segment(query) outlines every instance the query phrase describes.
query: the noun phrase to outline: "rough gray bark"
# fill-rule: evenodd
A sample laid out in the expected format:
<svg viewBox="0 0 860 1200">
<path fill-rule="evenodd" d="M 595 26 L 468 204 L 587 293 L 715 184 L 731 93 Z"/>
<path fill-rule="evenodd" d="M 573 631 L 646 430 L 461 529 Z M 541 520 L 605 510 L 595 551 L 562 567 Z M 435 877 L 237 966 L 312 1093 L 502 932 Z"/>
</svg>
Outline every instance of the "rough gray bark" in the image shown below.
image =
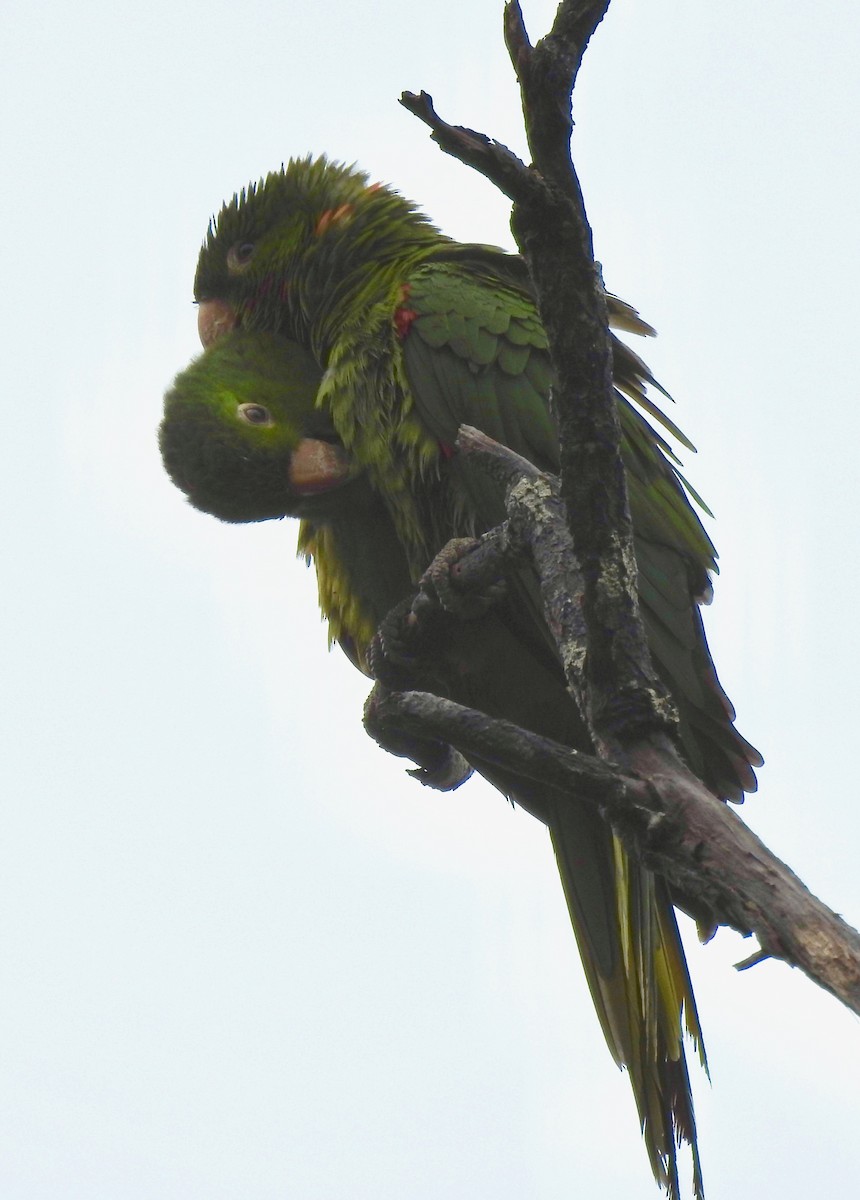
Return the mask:
<svg viewBox="0 0 860 1200">
<path fill-rule="evenodd" d="M 742 966 L 771 955 L 795 965 L 860 1015 L 860 934 L 809 892 L 796 875 L 770 851 L 730 808 L 715 798 L 675 755 L 653 740 L 637 746 L 636 764 L 600 760 L 426 692 L 393 693 L 378 704 L 377 717 L 407 735 L 429 737 L 518 775 L 570 792 L 596 805 L 631 852 L 653 870 L 664 875 L 693 911 L 708 913 L 745 936 L 755 933 L 762 949 Z M 548 623 L 556 637 L 563 662 L 572 675 L 580 671 L 588 640 L 579 601 L 583 587 L 556 480 L 479 431 L 463 426 L 458 441 L 461 452 L 478 457 L 507 488 L 509 517 L 505 525 L 487 535 L 451 572 L 452 587 L 465 592 L 480 591 L 503 572 L 506 560 L 529 552 L 539 573 Z"/>
<path fill-rule="evenodd" d="M 505 39 L 520 84 L 532 165 L 528 167 L 505 147 L 482 134 L 443 122 L 426 93 L 404 95 L 401 102 L 429 126 L 440 148 L 488 177 L 513 201 L 512 228 L 532 275 L 556 373 L 554 395 L 562 441 L 561 485 L 474 430 L 461 430 L 460 452 L 478 455 L 509 487 L 509 521 L 452 572 L 455 586 L 480 588 L 493 573 L 493 559 L 528 549 L 541 578 L 548 621 L 557 638 L 568 681 L 601 757 L 593 759 L 425 693 L 390 693 L 382 699 L 376 713 L 402 733 L 435 738 L 527 777 L 565 786 L 597 805 L 633 853 L 669 880 L 697 911 L 712 912 L 718 922 L 758 937 L 762 955 L 784 958 L 860 1014 L 860 935 L 818 900 L 683 764 L 672 739 L 675 718 L 671 701 L 653 669 L 639 613 L 631 529 L 611 371 L 611 356 L 605 300 L 579 183 L 570 155 L 571 95 L 586 46 L 610 0 L 562 0 L 551 32 L 534 47 L 530 43 L 515 0 L 505 8 Z"/>
</svg>

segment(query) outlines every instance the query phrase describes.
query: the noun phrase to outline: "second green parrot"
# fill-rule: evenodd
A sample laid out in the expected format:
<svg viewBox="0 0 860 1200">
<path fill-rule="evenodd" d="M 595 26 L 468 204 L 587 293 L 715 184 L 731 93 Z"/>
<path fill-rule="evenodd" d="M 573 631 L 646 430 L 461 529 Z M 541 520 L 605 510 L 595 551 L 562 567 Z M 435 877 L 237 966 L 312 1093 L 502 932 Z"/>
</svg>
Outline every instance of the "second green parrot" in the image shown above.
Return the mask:
<svg viewBox="0 0 860 1200">
<path fill-rule="evenodd" d="M 333 637 L 364 670 L 370 641 L 384 615 L 406 596 L 449 538 L 479 534 L 505 518 L 501 490 L 451 449 L 460 423 L 474 424 L 547 470 L 558 470 L 558 444 L 549 405 L 551 369 L 544 335 L 521 259 L 487 247 L 460 245 L 444 237 L 398 193 L 324 160 L 297 160 L 226 205 L 201 252 L 196 288 L 205 354 L 176 380 L 167 400 L 160 442 L 167 471 L 195 506 L 228 521 L 253 521 L 289 515 L 302 517 L 298 546 L 316 563 L 321 606 Z M 595 1007 L 612 1056 L 628 1070 L 654 1174 L 673 1198 L 679 1196 L 677 1145 L 683 1139 L 693 1147 L 695 1195 L 703 1194 L 683 1041 L 685 1028 L 704 1055 L 696 1009 L 668 888 L 627 854 L 600 818 L 576 798 L 505 776 L 478 761 L 476 768 L 548 826 Z M 629 400 L 633 400 L 670 433 L 682 437 L 645 395 L 651 376 L 635 354 L 616 340 L 615 367 L 643 614 L 652 655 L 680 710 L 682 751 L 714 794 L 736 800 L 753 787 L 760 757 L 734 729 L 734 713 L 716 678 L 697 605 L 708 594 L 716 554 L 687 496 L 668 444 Z M 544 621 L 532 575 L 523 567 L 505 599 L 476 621 L 455 623 L 439 654 L 438 691 L 579 749 L 592 750 Z M 610 315 L 623 330 L 651 332 L 630 307 L 610 296 Z"/>
</svg>

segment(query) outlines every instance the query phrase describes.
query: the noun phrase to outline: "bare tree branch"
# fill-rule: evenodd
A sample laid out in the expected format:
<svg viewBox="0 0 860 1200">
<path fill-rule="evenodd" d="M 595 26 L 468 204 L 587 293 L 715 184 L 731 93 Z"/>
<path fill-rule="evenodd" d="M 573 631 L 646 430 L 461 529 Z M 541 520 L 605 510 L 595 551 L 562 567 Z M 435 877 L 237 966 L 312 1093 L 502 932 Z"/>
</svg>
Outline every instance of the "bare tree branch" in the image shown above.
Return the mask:
<svg viewBox="0 0 860 1200">
<path fill-rule="evenodd" d="M 400 102 L 429 126 L 442 149 L 485 175 L 513 200 L 512 229 L 532 275 L 557 377 L 553 395 L 562 444 L 562 491 L 584 584 L 582 608 L 588 635 L 588 655 L 567 662 L 568 679 L 596 743 L 615 756 L 631 751 L 642 738 L 655 738 L 669 754 L 676 722 L 672 700 L 653 669 L 639 612 L 631 524 L 620 446 L 621 434 L 612 376 L 612 354 L 604 291 L 593 257 L 592 236 L 570 154 L 570 94 L 587 41 L 608 4 L 562 3 L 551 33 L 532 50 L 517 5 L 506 7 L 506 36 L 520 78 L 530 146 L 537 160 L 529 169 L 504 146 L 475 131 L 450 125 L 439 117 L 428 94 L 404 94 Z"/>
<path fill-rule="evenodd" d="M 594 773 L 572 752 L 431 696 L 392 695 L 386 714 L 395 727 L 421 728 L 470 754 L 596 802 L 633 854 L 669 880 L 678 894 L 742 933 L 756 933 L 762 949 L 741 967 L 770 954 L 795 965 L 860 1015 L 860 935 L 824 905 L 682 763 L 672 739 L 675 718 L 672 702 L 653 670 L 639 612 L 633 543 L 612 374 L 612 354 L 605 301 L 579 182 L 570 156 L 571 94 L 589 38 L 607 10 L 609 0 L 562 0 L 551 32 L 532 47 L 517 0 L 505 9 L 505 40 L 521 89 L 532 167 L 486 135 L 442 121 L 426 93 L 403 95 L 401 102 L 430 127 L 439 147 L 486 176 L 513 201 L 512 229 L 532 275 L 557 377 L 553 395 L 562 444 L 561 486 L 571 537 L 559 513 L 559 484 L 473 429 L 461 429 L 459 451 L 475 456 L 508 490 L 508 522 L 478 549 L 451 571 L 454 585 L 464 588 L 491 575 L 493 563 L 528 546 L 540 578 L 548 622 L 556 638 L 567 677 L 601 757 L 617 763 L 608 774 Z"/>
<path fill-rule="evenodd" d="M 740 965 L 747 966 L 762 957 L 775 956 L 798 968 L 860 1015 L 860 934 L 818 900 L 733 812 L 688 772 L 654 751 L 637 773 L 568 748 L 511 724 L 427 693 L 392 691 L 376 702 L 375 715 L 382 724 L 405 735 L 455 747 L 466 759 L 482 762 L 594 803 L 634 855 L 669 881 L 678 902 L 695 914 L 711 914 L 743 935 L 755 934 L 763 951 Z M 507 488 L 508 522 L 490 533 L 451 570 L 451 585 L 465 592 L 481 591 L 527 548 L 539 574 L 547 618 L 565 662 L 584 655 L 587 641 L 579 600 L 583 588 L 559 496 L 558 481 L 479 431 L 463 425 L 457 442 L 461 452 L 472 456 Z M 417 610 L 433 601 L 424 596 Z"/>
<path fill-rule="evenodd" d="M 508 721 L 490 716 L 428 692 L 389 692 L 376 702 L 379 718 L 405 732 L 456 745 L 462 754 L 549 786 L 571 790 L 601 806 L 610 804 L 615 795 L 625 812 L 630 805 L 650 805 L 648 783 L 624 774 L 619 768 L 523 729 Z"/>
<path fill-rule="evenodd" d="M 451 743 L 468 758 L 478 759 L 553 788 L 565 790 L 595 804 L 624 841 L 648 867 L 666 877 L 677 896 L 688 896 L 721 914 L 722 920 L 744 936 L 755 933 L 763 950 L 738 966 L 744 968 L 763 957 L 774 956 L 794 965 L 860 1015 L 860 934 L 822 903 L 804 885 L 727 806 L 673 775 L 640 779 L 606 763 L 479 712 L 424 692 L 389 693 L 379 705 L 379 716 L 402 731 Z"/>
</svg>

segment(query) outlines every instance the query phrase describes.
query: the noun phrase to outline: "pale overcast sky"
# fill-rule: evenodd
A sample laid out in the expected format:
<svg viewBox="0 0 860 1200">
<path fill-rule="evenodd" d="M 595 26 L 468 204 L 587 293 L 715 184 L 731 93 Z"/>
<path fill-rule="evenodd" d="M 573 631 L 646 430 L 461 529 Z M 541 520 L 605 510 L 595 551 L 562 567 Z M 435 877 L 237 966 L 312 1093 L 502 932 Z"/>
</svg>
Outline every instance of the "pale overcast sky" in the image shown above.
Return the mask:
<svg viewBox="0 0 860 1200">
<path fill-rule="evenodd" d="M 9 3 L 2 53 L 5 433 L 1 448 L 4 523 L 0 1055 L 0 1192 L 5 1200 L 547 1200 L 656 1198 L 626 1079 L 613 1068 L 586 993 L 546 832 L 478 781 L 445 797 L 421 790 L 361 732 L 365 681 L 327 644 L 308 571 L 294 559 L 293 526 L 226 527 L 190 509 L 162 473 L 155 436 L 164 388 L 198 351 L 190 288 L 201 236 L 225 197 L 294 154 L 327 151 L 401 187 L 452 236 L 510 245 L 505 201 L 443 154 L 396 101 L 402 89 L 431 91 L 441 114 L 522 148 L 517 92 L 502 44 L 497 0 L 348 3 Z M 744 731 L 768 759 L 744 816 L 823 898 L 856 924 L 860 918 L 858 745 L 858 242 L 860 114 L 857 6 L 835 0 L 802 9 L 770 0 L 616 0 L 589 53 L 576 106 L 575 153 L 608 286 L 638 306 L 661 337 L 641 350 L 678 402 L 674 416 L 700 449 L 685 470 L 711 505 L 723 572 L 707 620 L 712 650 Z M 751 945 L 724 931 L 704 949 L 684 924 L 714 1082 L 694 1081 L 709 1200 L 846 1196 L 856 1192 L 860 1021 L 777 962 L 736 974 Z M 552 4 L 525 0 L 532 36 L 547 30 Z"/>
</svg>

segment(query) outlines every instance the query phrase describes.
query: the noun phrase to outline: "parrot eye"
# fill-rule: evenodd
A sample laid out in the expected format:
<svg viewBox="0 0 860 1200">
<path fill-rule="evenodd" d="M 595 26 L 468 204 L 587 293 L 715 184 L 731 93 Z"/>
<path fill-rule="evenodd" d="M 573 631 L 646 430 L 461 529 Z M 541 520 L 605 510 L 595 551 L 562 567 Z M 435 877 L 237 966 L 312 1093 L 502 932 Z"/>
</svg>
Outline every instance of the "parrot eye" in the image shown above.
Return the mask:
<svg viewBox="0 0 860 1200">
<path fill-rule="evenodd" d="M 268 409 L 261 405 L 253 403 L 244 403 L 239 405 L 237 411 L 240 418 L 251 425 L 260 426 L 270 426 L 274 424 L 273 419 Z"/>
<path fill-rule="evenodd" d="M 249 264 L 253 256 L 255 247 L 253 242 L 242 242 L 236 244 L 229 249 L 227 256 L 227 269 L 233 273 L 241 273 Z"/>
</svg>

